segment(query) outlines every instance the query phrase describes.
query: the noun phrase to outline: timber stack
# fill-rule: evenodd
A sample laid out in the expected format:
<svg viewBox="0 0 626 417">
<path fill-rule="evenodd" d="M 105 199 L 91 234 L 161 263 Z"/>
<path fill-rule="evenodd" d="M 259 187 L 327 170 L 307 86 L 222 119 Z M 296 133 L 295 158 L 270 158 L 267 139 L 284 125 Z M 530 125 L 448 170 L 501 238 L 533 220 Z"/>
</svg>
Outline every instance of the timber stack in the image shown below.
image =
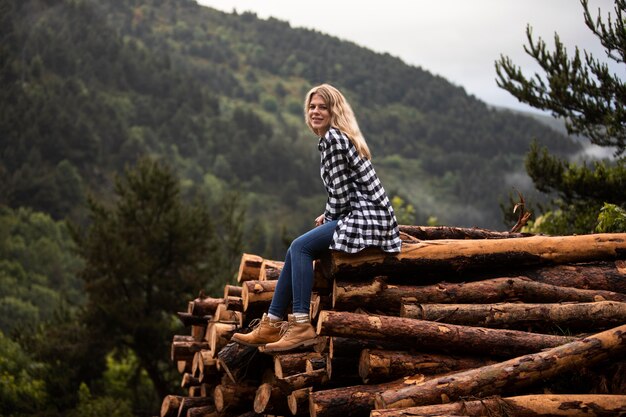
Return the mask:
<svg viewBox="0 0 626 417">
<path fill-rule="evenodd" d="M 162 402 L 161 417 L 276 416 L 350 417 L 453 416 L 626 416 L 626 234 L 600 234 L 552 237 L 466 228 L 401 226 L 402 252 L 393 256 L 370 248 L 356 254 L 330 253 L 328 258 L 316 261 L 311 317 L 319 336 L 319 343 L 308 350 L 270 354 L 229 341 L 234 332 L 248 331 L 268 308 L 283 263 L 247 253 L 242 256 L 236 285 L 226 285 L 222 299 L 202 295 L 188 303 L 188 310 L 177 314 L 191 334 L 174 336 L 170 357 L 182 376 L 181 383 L 187 395 L 168 395 Z"/>
</svg>

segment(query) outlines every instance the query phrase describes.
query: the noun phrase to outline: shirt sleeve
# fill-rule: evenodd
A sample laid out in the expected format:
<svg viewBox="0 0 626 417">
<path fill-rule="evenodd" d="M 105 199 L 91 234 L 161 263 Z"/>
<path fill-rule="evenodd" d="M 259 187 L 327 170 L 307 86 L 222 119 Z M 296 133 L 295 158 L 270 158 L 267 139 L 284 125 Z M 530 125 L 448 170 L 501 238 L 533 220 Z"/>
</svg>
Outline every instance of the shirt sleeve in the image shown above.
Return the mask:
<svg viewBox="0 0 626 417">
<path fill-rule="evenodd" d="M 352 175 L 349 150 L 342 147 L 336 142 L 329 147 L 329 163 L 327 169 L 329 181 L 326 185 L 328 196 L 324 216 L 327 221 L 336 220 L 342 217 L 350 211 L 350 197 L 352 185 Z"/>
</svg>

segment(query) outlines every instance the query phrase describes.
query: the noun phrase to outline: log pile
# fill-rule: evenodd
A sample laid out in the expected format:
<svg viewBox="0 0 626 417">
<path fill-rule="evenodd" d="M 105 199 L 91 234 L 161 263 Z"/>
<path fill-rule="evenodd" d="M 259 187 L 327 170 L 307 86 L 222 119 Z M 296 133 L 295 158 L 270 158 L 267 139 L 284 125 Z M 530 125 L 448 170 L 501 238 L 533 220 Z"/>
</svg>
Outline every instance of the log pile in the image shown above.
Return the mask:
<svg viewBox="0 0 626 417">
<path fill-rule="evenodd" d="M 471 229 L 402 226 L 403 250 L 394 256 L 370 248 L 353 255 L 334 253 L 315 263 L 314 293 L 311 302 L 311 316 L 320 338 L 314 348 L 272 355 L 229 341 L 234 332 L 247 331 L 267 310 L 283 263 L 243 253 L 236 285 L 225 285 L 223 298 L 198 296 L 179 317 L 191 335 L 176 335 L 172 341 L 171 358 L 181 375 L 181 386 L 186 395 L 170 395 L 162 400 L 161 417 L 275 416 L 362 417 L 439 416 L 592 416 L 626 415 L 626 233 L 552 237 Z"/>
</svg>

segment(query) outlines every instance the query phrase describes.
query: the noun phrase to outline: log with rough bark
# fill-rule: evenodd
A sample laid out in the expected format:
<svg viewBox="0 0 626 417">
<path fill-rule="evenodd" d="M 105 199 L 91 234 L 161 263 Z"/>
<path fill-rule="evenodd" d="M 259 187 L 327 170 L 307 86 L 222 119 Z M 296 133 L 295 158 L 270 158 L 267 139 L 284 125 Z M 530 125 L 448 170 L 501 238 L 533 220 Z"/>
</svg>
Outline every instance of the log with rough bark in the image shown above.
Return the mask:
<svg viewBox="0 0 626 417">
<path fill-rule="evenodd" d="M 235 324 L 239 327 L 241 327 L 243 322 L 243 316 L 241 312 L 228 309 L 226 303 L 219 305 L 216 310 L 214 318 L 214 321 L 224 323 Z"/>
<path fill-rule="evenodd" d="M 269 383 L 263 383 L 257 388 L 255 396 L 253 406 L 254 411 L 259 414 L 284 415 L 282 416 L 289 415 L 290 412 L 286 394 L 278 387 Z"/>
<path fill-rule="evenodd" d="M 203 297 L 199 297 L 188 303 L 188 313 L 197 316 L 213 316 L 218 305 L 222 304 L 225 301 L 221 298 Z"/>
<path fill-rule="evenodd" d="M 405 344 L 399 342 L 387 340 L 375 340 L 362 338 L 348 337 L 340 337 L 334 336 L 332 337 L 328 337 L 328 345 L 327 349 L 330 357 L 346 357 L 348 356 L 359 357 L 362 350 L 367 349 L 398 350 L 402 350 L 407 348 Z"/>
<path fill-rule="evenodd" d="M 607 234 L 599 234 L 568 236 L 538 236 L 504 239 L 452 240 L 435 240 L 403 244 L 400 254 L 387 254 L 378 249 L 368 248 L 356 254 L 350 254 L 332 250 L 329 270 L 332 277 L 376 276 L 381 275 L 414 275 L 418 272 L 431 271 L 454 273 L 475 270 L 490 270 L 512 266 L 535 266 L 626 259 L 626 233 Z"/>
<path fill-rule="evenodd" d="M 177 315 L 181 322 L 185 327 L 189 327 L 195 325 L 206 326 L 207 322 L 211 320 L 212 316 L 209 315 L 205 316 L 197 316 L 190 313 L 184 312 L 176 312 Z"/>
<path fill-rule="evenodd" d="M 309 395 L 313 388 L 308 387 L 293 391 L 293 392 L 287 396 L 287 400 L 289 409 L 292 415 L 307 415 L 309 412 Z"/>
<path fill-rule="evenodd" d="M 401 351 L 394 351 L 374 349 L 363 349 L 359 361 L 359 375 L 364 383 L 376 383 L 394 380 L 406 376 L 418 374 L 431 375 L 447 373 L 460 370 L 480 367 L 496 362 L 486 358 L 463 356 L 454 356 L 448 355 Z"/>
<path fill-rule="evenodd" d="M 248 312 L 250 310 L 267 310 L 271 302 L 277 282 L 278 281 L 265 281 L 252 280 L 242 283 L 242 292 L 243 308 L 244 312 Z"/>
<path fill-rule="evenodd" d="M 180 403 L 176 415 L 178 417 L 183 417 L 187 416 L 188 409 L 199 407 L 210 406 L 213 404 L 213 399 L 209 397 L 181 397 Z"/>
<path fill-rule="evenodd" d="M 211 328 L 210 335 L 208 339 L 209 343 L 209 349 L 213 352 L 217 353 L 221 349 L 229 343 L 232 336 L 236 331 L 239 327 L 235 324 L 215 322 Z"/>
<path fill-rule="evenodd" d="M 241 297 L 233 296 L 228 296 L 224 303 L 225 304 L 227 309 L 230 310 L 238 312 L 243 312 L 243 301 Z"/>
<path fill-rule="evenodd" d="M 192 372 L 192 361 L 186 360 L 177 360 L 176 363 L 177 369 L 180 374 L 182 374 Z M 195 353 L 194 356 L 195 358 Z"/>
<path fill-rule="evenodd" d="M 274 373 L 278 379 L 304 372 L 306 372 L 306 364 L 307 360 L 315 358 L 321 358 L 322 354 L 314 352 L 301 352 L 297 353 L 282 353 L 274 355 L 273 359 L 274 365 Z"/>
<path fill-rule="evenodd" d="M 526 388 L 539 381 L 548 379 L 570 371 L 582 369 L 616 358 L 623 358 L 626 353 L 626 324 L 612 329 L 550 349 L 512 359 L 502 362 L 430 380 L 420 384 L 396 390 L 388 390 L 376 396 L 376 408 L 391 408 L 408 407 L 440 403 L 444 397 L 454 402 L 462 397 L 474 395 L 488 396 L 493 395 L 505 395 Z"/>
<path fill-rule="evenodd" d="M 197 376 L 201 381 L 208 380 L 210 375 L 217 375 L 217 360 L 214 356 L 212 352 L 208 350 L 201 350 L 194 355 L 192 370 L 192 374 Z"/>
<path fill-rule="evenodd" d="M 583 416 L 592 417 L 625 415 L 626 411 L 626 395 L 576 395 L 568 394 L 564 395 L 545 394 L 541 395 L 528 395 L 503 398 L 499 397 L 468 401 L 405 408 L 373 410 L 370 417 L 412 417 L 421 415 L 426 416 L 455 414 L 476 417 L 486 416 L 499 417 L 517 416 L 522 417 L 559 416 Z"/>
<path fill-rule="evenodd" d="M 270 280 L 277 280 L 284 265 L 284 262 L 264 259 L 260 268 L 259 280 L 263 281 Z"/>
<path fill-rule="evenodd" d="M 362 383 L 358 370 L 359 368 L 359 356 L 340 357 L 334 356 L 332 358 L 328 358 L 325 363 L 327 376 L 334 383 L 338 384 L 338 386 L 355 385 Z"/>
<path fill-rule="evenodd" d="M 267 368 L 271 366 L 271 358 L 266 355 L 261 355 L 256 347 L 245 346 L 232 341 L 219 351 L 217 356 L 220 367 L 228 376 L 232 382 L 237 382 L 244 376 L 251 378 L 256 374 L 260 374 Z"/>
<path fill-rule="evenodd" d="M 194 407 L 187 410 L 187 417 L 218 417 L 219 415 L 213 404 L 208 406 L 198 407 Z"/>
<path fill-rule="evenodd" d="M 260 268 L 263 261 L 263 258 L 257 255 L 245 253 L 243 253 L 241 259 L 238 272 L 237 278 L 237 282 L 241 283 L 250 280 L 259 280 Z"/>
<path fill-rule="evenodd" d="M 276 380 L 276 385 L 285 393 L 289 393 L 296 390 L 308 387 L 318 387 L 328 383 L 328 376 L 325 369 L 319 369 L 311 372 L 305 372 L 288 376 L 284 378 Z"/>
<path fill-rule="evenodd" d="M 223 299 L 226 300 L 229 296 L 240 297 L 241 297 L 242 287 L 240 286 L 226 284 L 224 287 L 224 294 Z"/>
<path fill-rule="evenodd" d="M 201 382 L 198 378 L 193 376 L 189 373 L 185 373 L 181 381 L 181 387 L 184 388 L 188 388 L 194 386 L 199 386 Z"/>
<path fill-rule="evenodd" d="M 172 342 L 170 356 L 173 362 L 181 361 L 192 362 L 195 353 L 203 349 L 208 349 L 210 345 L 205 341 L 197 341 L 193 336 L 175 335 Z"/>
<path fill-rule="evenodd" d="M 575 340 L 571 337 L 539 334 L 512 330 L 494 329 L 454 325 L 421 320 L 379 315 L 367 315 L 334 311 L 322 311 L 318 319 L 317 332 L 320 335 L 365 338 L 405 343 L 407 347 L 419 350 L 432 350 L 450 353 L 458 353 L 486 355 L 491 355 L 501 357 L 510 357 L 539 350 L 545 348 L 557 346 Z"/>
<path fill-rule="evenodd" d="M 312 372 L 319 369 L 327 369 L 327 364 L 328 356 L 324 354 L 325 355 L 311 357 L 306 360 L 305 368 L 306 368 L 305 372 Z M 328 373 L 329 377 L 330 379 L 330 375 Z"/>
<path fill-rule="evenodd" d="M 318 316 L 320 311 L 330 309 L 332 306 L 331 295 L 321 295 L 317 293 L 313 293 L 311 298 L 310 309 L 310 316 L 312 321 L 316 320 L 317 316 Z"/>
<path fill-rule="evenodd" d="M 610 291 L 619 293 L 626 294 L 626 261 L 622 259 L 612 261 L 596 262 L 577 264 L 558 265 L 551 267 L 526 269 L 520 273 L 535 281 L 565 287 L 574 287 L 584 289 L 590 289 Z"/>
<path fill-rule="evenodd" d="M 626 322 L 626 302 L 601 301 L 590 303 L 540 304 L 518 303 L 484 304 L 403 304 L 401 312 L 402 317 L 464 325 L 497 328 L 530 329 L 541 330 L 568 329 L 575 332 L 607 329 Z"/>
<path fill-rule="evenodd" d="M 237 410 L 244 411 L 254 399 L 257 387 L 246 384 L 241 383 L 237 384 L 221 384 L 216 386 L 214 392 L 214 401 L 215 407 L 218 412 L 222 412 L 227 406 L 230 412 Z"/>
<path fill-rule="evenodd" d="M 501 232 L 474 227 L 470 228 L 442 226 L 435 226 L 399 225 L 399 231 L 419 240 L 463 239 L 493 239 L 516 238 L 521 238 L 533 236 L 532 234 L 522 233 Z"/>
<path fill-rule="evenodd" d="M 160 417 L 174 417 L 176 416 L 181 402 L 183 397 L 178 395 L 168 395 L 163 398 L 160 413 Z"/>
<path fill-rule="evenodd" d="M 399 315 L 403 298 L 410 299 L 415 303 L 494 303 L 506 301 L 519 301 L 539 303 L 552 303 L 568 301 L 585 302 L 591 302 L 604 300 L 621 301 L 626 301 L 626 294 L 600 290 L 592 290 L 562 287 L 533 281 L 525 277 L 509 278 L 498 278 L 466 283 L 447 283 L 443 282 L 426 286 L 394 284 L 388 283 L 385 277 L 377 277 L 372 280 L 358 282 L 347 280 L 336 280 L 333 289 L 333 309 L 343 311 L 350 311 L 360 307 L 367 310 L 384 312 L 390 315 Z"/>
</svg>

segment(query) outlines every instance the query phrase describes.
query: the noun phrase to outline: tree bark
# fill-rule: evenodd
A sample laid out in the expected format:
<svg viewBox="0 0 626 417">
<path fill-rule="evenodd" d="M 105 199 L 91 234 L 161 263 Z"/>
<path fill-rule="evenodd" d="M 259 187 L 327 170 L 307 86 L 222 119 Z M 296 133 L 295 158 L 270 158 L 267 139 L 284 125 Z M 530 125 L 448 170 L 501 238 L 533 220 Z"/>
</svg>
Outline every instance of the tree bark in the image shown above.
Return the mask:
<svg viewBox="0 0 626 417">
<path fill-rule="evenodd" d="M 183 397 L 178 395 L 168 395 L 164 397 L 161 406 L 160 417 L 175 417 L 178 411 L 178 407 L 179 407 Z"/>
<path fill-rule="evenodd" d="M 273 280 L 277 280 L 284 265 L 284 262 L 265 259 L 262 263 L 260 270 L 260 274 L 258 279 L 262 281 Z"/>
<path fill-rule="evenodd" d="M 289 409 L 292 415 L 308 415 L 309 411 L 309 396 L 312 389 L 309 387 L 293 391 L 292 393 L 288 395 L 287 400 Z"/>
<path fill-rule="evenodd" d="M 545 330 L 566 329 L 573 331 L 600 330 L 614 327 L 626 322 L 626 303 L 605 301 L 590 303 L 542 304 L 514 303 L 490 304 L 403 304 L 401 311 L 402 317 L 462 325 L 495 328 L 503 328 Z"/>
<path fill-rule="evenodd" d="M 475 368 L 495 363 L 494 361 L 486 358 L 422 353 L 415 353 L 404 351 L 393 351 L 373 349 L 364 349 L 360 355 L 359 364 L 359 375 L 364 383 L 378 383 L 392 380 L 407 376 L 418 374 L 431 375 L 447 373 L 460 370 Z"/>
<path fill-rule="evenodd" d="M 228 309 L 226 303 L 219 305 L 216 310 L 214 318 L 215 322 L 234 324 L 240 327 L 242 326 L 243 318 L 241 312 Z"/>
<path fill-rule="evenodd" d="M 276 287 L 277 281 L 266 281 L 250 280 L 252 281 L 247 281 L 242 284 L 242 288 L 243 311 L 246 312 L 249 310 L 266 310 L 270 304 Z"/>
<path fill-rule="evenodd" d="M 553 267 L 530 269 L 521 272 L 534 281 L 565 287 L 574 287 L 584 289 L 603 290 L 626 294 L 626 261 L 621 259 L 616 261 L 596 262 L 581 264 L 558 265 Z"/>
<path fill-rule="evenodd" d="M 276 354 L 273 359 L 274 363 L 274 372 L 277 378 L 282 378 L 304 372 L 306 372 L 306 361 L 313 358 L 321 358 L 322 354 L 314 352 L 302 352 L 300 353 L 288 353 Z"/>
<path fill-rule="evenodd" d="M 216 353 L 229 343 L 232 336 L 238 328 L 238 326 L 234 324 L 224 323 L 215 322 L 211 327 L 209 341 L 209 347 L 212 352 Z"/>
<path fill-rule="evenodd" d="M 195 407 L 188 409 L 187 413 L 187 417 L 218 417 L 219 413 L 216 410 L 214 405 L 208 405 L 210 406 Z"/>
<path fill-rule="evenodd" d="M 210 345 L 205 341 L 198 341 L 193 338 L 193 336 L 184 336 L 183 338 L 175 336 L 171 346 L 171 359 L 173 362 L 182 361 L 192 361 L 195 353 L 203 349 L 208 349 Z"/>
<path fill-rule="evenodd" d="M 264 370 L 266 363 L 270 358 L 260 354 L 257 348 L 253 347 L 245 346 L 235 342 L 231 342 L 219 351 L 218 355 L 218 363 L 234 384 L 238 382 L 241 375 L 253 374 L 253 371 L 257 372 Z M 258 369 L 252 369 L 256 367 Z"/>
<path fill-rule="evenodd" d="M 225 301 L 226 309 L 238 312 L 243 312 L 243 301 L 241 297 L 231 296 L 229 296 Z"/>
<path fill-rule="evenodd" d="M 533 236 L 532 234 L 522 233 L 501 232 L 474 227 L 470 228 L 439 226 L 432 227 L 411 225 L 399 225 L 399 231 L 419 240 L 463 239 L 491 239 L 520 238 Z"/>
<path fill-rule="evenodd" d="M 333 288 L 333 309 L 343 311 L 350 311 L 357 308 L 361 308 L 375 312 L 383 312 L 389 315 L 399 315 L 402 304 L 402 298 L 409 299 L 415 303 L 453 303 L 457 304 L 482 303 L 494 303 L 506 301 L 519 301 L 541 303 L 552 303 L 568 301 L 585 302 L 591 302 L 604 300 L 621 301 L 626 301 L 626 295 L 609 291 L 568 288 L 532 281 L 525 277 L 509 278 L 498 278 L 480 281 L 464 283 L 441 283 L 423 286 L 413 285 L 389 284 L 384 277 L 378 277 L 368 282 L 358 282 L 343 280 L 335 280 Z"/>
<path fill-rule="evenodd" d="M 287 397 L 280 388 L 269 383 L 263 383 L 257 388 L 255 396 L 253 406 L 254 411 L 259 414 L 283 415 L 281 416 L 289 415 L 289 406 L 287 401 Z"/>
<path fill-rule="evenodd" d="M 421 415 L 427 416 L 457 414 L 467 416 L 478 417 L 487 415 L 493 417 L 506 417 L 510 416 L 523 417 L 555 416 L 584 416 L 588 417 L 601 416 L 614 416 L 621 415 L 626 412 L 626 395 L 574 395 L 570 394 L 564 395 L 545 394 L 541 395 L 529 395 L 504 398 L 485 398 L 478 400 L 395 409 L 387 409 L 375 410 L 371 412 L 371 417 L 412 417 Z"/>
<path fill-rule="evenodd" d="M 513 265 L 522 266 L 532 266 L 562 264 L 581 262 L 616 260 L 626 258 L 626 233 L 614 233 L 555 237 L 543 236 L 503 239 L 453 240 L 442 240 L 422 241 L 418 243 L 404 243 L 400 254 L 387 254 L 379 249 L 369 248 L 355 254 L 350 254 L 332 250 L 330 272 L 334 278 L 343 277 L 387 275 L 413 275 L 421 271 L 432 271 L 456 273 L 463 271 L 478 270 L 491 270 L 495 268 Z"/>
<path fill-rule="evenodd" d="M 187 415 L 187 411 L 191 408 L 207 406 L 211 406 L 213 402 L 213 399 L 209 397 L 182 397 L 178 408 L 176 416 L 179 417 L 184 417 Z"/>
<path fill-rule="evenodd" d="M 181 381 L 181 387 L 184 388 L 188 388 L 194 386 L 199 386 L 200 384 L 200 380 L 196 377 L 195 377 L 188 373 L 185 373 Z"/>
<path fill-rule="evenodd" d="M 237 410 L 243 411 L 254 399 L 256 392 L 256 387 L 241 383 L 234 385 L 226 384 L 221 384 L 215 387 L 214 394 L 214 399 L 215 407 L 218 412 L 222 412 L 227 406 L 230 412 Z"/>
<path fill-rule="evenodd" d="M 550 349 L 490 365 L 430 380 L 418 385 L 383 392 L 376 397 L 376 408 L 398 408 L 440 403 L 444 397 L 454 402 L 462 397 L 481 394 L 481 396 L 496 395 L 504 395 L 530 386 L 538 381 L 548 379 L 569 371 L 585 368 L 613 358 L 622 358 L 626 350 L 626 324 L 612 329 Z"/>
<path fill-rule="evenodd" d="M 321 311 L 317 326 L 317 334 L 326 335 L 374 339 L 375 340 L 392 340 L 396 342 L 406 343 L 408 347 L 423 351 L 431 349 L 452 353 L 456 352 L 503 357 L 510 357 L 539 350 L 545 348 L 557 346 L 575 340 L 570 337 L 538 334 L 512 330 L 493 329 L 463 326 L 388 316 L 355 314 L 346 312 L 328 311 Z"/>
<path fill-rule="evenodd" d="M 284 393 L 289 393 L 296 390 L 308 387 L 318 387 L 328 383 L 328 376 L 325 369 L 320 369 L 312 372 L 305 372 L 289 376 L 282 379 L 277 379 L 276 384 Z"/>
<path fill-rule="evenodd" d="M 177 316 L 180 320 L 184 327 L 189 327 L 195 325 L 206 326 L 207 322 L 211 320 L 212 316 L 209 315 L 205 316 L 197 316 L 190 313 L 184 312 L 176 312 Z"/>
<path fill-rule="evenodd" d="M 259 280 L 260 268 L 263 261 L 263 258 L 257 255 L 245 253 L 243 253 L 241 259 L 237 277 L 237 282 L 241 283 L 245 281 L 254 280 Z"/>
<path fill-rule="evenodd" d="M 399 350 L 406 349 L 406 345 L 397 341 L 383 340 L 376 340 L 361 338 L 332 336 L 334 337 L 329 337 L 328 348 L 329 355 L 331 358 L 336 357 L 346 357 L 348 356 L 359 357 L 363 349 Z"/>
<path fill-rule="evenodd" d="M 221 298 L 203 297 L 205 298 L 198 298 L 188 303 L 188 310 L 187 312 L 193 315 L 202 317 L 203 316 L 213 316 L 218 305 L 223 303 L 225 301 Z"/>
<path fill-rule="evenodd" d="M 240 286 L 232 285 L 228 285 L 228 284 L 224 286 L 224 294 L 223 299 L 226 300 L 229 296 L 240 297 L 241 297 L 242 287 Z"/>
</svg>

